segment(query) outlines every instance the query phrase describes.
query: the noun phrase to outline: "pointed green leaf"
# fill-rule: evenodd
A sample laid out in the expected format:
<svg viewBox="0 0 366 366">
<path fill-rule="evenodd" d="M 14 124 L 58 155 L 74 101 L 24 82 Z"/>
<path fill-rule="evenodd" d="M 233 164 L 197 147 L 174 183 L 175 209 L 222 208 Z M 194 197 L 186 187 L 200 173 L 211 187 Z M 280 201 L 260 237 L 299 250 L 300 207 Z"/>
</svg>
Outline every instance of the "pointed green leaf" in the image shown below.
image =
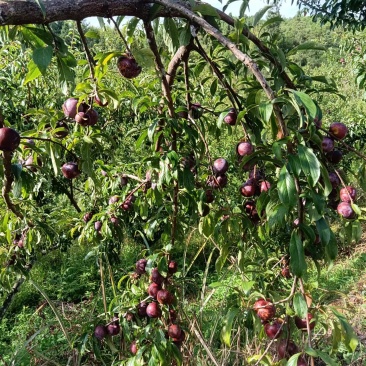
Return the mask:
<svg viewBox="0 0 366 366">
<path fill-rule="evenodd" d="M 318 220 L 317 219 L 316 224 L 317 230 L 319 234 L 322 243 L 325 247 L 328 244 L 331 237 L 331 230 L 328 224 L 324 218 L 322 218 Z"/>
<path fill-rule="evenodd" d="M 45 47 L 39 48 L 34 49 L 33 54 L 33 60 L 41 72 L 43 74 L 44 74 L 51 61 L 53 53 L 53 49 L 50 45 Z"/>
<path fill-rule="evenodd" d="M 337 257 L 338 251 L 337 239 L 332 231 L 330 231 L 330 237 L 329 241 L 325 247 L 325 252 L 327 256 L 330 260 L 334 260 Z"/>
<path fill-rule="evenodd" d="M 350 351 L 354 352 L 359 342 L 359 341 L 352 327 L 347 321 L 344 315 L 338 311 L 334 308 L 331 308 L 333 313 L 338 319 L 339 323 L 340 323 L 344 339 L 345 344 Z"/>
<path fill-rule="evenodd" d="M 253 26 L 256 26 L 258 23 L 263 17 L 267 11 L 273 7 L 272 5 L 268 5 L 270 6 L 266 6 L 261 9 L 254 15 L 253 20 Z"/>
<path fill-rule="evenodd" d="M 28 72 L 24 81 L 24 85 L 25 84 L 35 79 L 41 75 L 42 74 L 40 70 L 36 64 L 33 60 L 31 60 L 28 65 Z"/>
<path fill-rule="evenodd" d="M 287 56 L 293 55 L 299 51 L 304 50 L 325 50 L 327 49 L 323 46 L 318 43 L 320 42 L 314 41 L 308 41 L 310 42 L 306 42 L 295 47 L 287 53 Z"/>
<path fill-rule="evenodd" d="M 308 307 L 303 295 L 299 293 L 296 293 L 294 296 L 293 301 L 293 305 L 296 315 L 302 319 L 306 319 L 308 312 Z"/>
<path fill-rule="evenodd" d="M 239 311 L 239 309 L 235 308 L 230 308 L 224 319 L 224 325 L 221 332 L 221 338 L 224 344 L 228 346 L 229 348 L 231 345 L 231 333 L 234 320 Z"/>
<path fill-rule="evenodd" d="M 290 90 L 295 100 L 298 105 L 305 108 L 307 114 L 310 118 L 314 120 L 317 116 L 318 109 L 315 103 L 310 96 L 303 92 L 292 90 Z"/>
<path fill-rule="evenodd" d="M 293 207 L 297 202 L 297 195 L 295 187 L 295 183 L 293 178 L 286 168 L 286 166 L 284 166 L 281 170 L 278 183 L 277 185 L 278 189 L 278 194 L 280 199 L 282 203 L 291 207 Z"/>
<path fill-rule="evenodd" d="M 295 275 L 300 278 L 304 276 L 307 270 L 307 263 L 306 265 L 304 250 L 300 235 L 297 230 L 293 230 L 290 241 L 290 249 L 289 247 L 290 255 L 290 262 L 291 272 Z"/>
<path fill-rule="evenodd" d="M 300 161 L 301 168 L 304 173 L 306 177 L 311 177 L 311 180 L 312 186 L 315 186 L 320 176 L 320 164 L 317 158 L 311 149 L 305 146 L 299 144 L 298 149 L 298 154 Z"/>
<path fill-rule="evenodd" d="M 217 17 L 219 17 L 217 12 L 215 8 L 212 6 L 208 4 L 197 4 L 193 7 L 192 11 L 201 13 L 203 15 L 211 16 L 219 18 Z"/>
</svg>

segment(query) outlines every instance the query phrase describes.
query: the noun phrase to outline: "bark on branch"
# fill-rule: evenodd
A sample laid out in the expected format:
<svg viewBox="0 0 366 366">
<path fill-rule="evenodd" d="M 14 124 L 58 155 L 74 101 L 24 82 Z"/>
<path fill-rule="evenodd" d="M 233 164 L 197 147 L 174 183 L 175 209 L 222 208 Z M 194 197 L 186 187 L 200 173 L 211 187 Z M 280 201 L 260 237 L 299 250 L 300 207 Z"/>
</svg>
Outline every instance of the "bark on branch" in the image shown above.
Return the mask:
<svg viewBox="0 0 366 366">
<path fill-rule="evenodd" d="M 151 14 L 151 10 L 153 5 L 151 0 L 77 0 L 42 0 L 45 11 L 45 16 L 35 0 L 0 0 L 0 25 L 44 24 L 57 21 L 68 20 L 80 21 L 88 17 L 96 16 L 109 18 L 111 16 L 136 16 L 142 19 L 148 19 Z M 163 8 L 154 15 L 155 17 L 177 16 L 176 12 Z"/>
</svg>

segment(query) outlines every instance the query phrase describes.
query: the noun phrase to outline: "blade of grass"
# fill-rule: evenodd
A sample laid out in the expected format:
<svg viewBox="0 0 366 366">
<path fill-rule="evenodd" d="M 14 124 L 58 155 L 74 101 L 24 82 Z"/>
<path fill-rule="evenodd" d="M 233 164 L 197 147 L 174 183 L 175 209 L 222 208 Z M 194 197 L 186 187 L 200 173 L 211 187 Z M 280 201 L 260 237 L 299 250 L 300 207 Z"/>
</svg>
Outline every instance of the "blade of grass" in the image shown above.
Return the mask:
<svg viewBox="0 0 366 366">
<path fill-rule="evenodd" d="M 73 349 L 72 343 L 69 335 L 62 319 L 57 309 L 54 304 L 43 289 L 42 289 L 38 283 L 31 279 L 29 279 L 30 283 L 40 292 L 47 302 L 51 308 L 55 315 L 55 316 L 59 323 L 62 331 L 71 349 Z"/>
</svg>

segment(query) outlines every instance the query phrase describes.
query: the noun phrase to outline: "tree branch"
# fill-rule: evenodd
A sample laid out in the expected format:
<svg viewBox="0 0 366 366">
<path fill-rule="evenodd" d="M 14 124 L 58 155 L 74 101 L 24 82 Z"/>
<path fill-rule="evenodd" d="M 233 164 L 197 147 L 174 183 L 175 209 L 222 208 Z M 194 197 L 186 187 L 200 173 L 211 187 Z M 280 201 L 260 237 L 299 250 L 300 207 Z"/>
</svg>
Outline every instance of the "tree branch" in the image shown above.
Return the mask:
<svg viewBox="0 0 366 366">
<path fill-rule="evenodd" d="M 164 66 L 162 62 L 156 41 L 153 29 L 150 22 L 145 21 L 144 25 L 147 38 L 150 48 L 154 54 L 155 60 L 156 69 L 160 75 L 162 83 L 162 88 L 163 94 L 167 101 L 168 111 L 170 117 L 175 119 L 175 113 L 173 101 L 171 93 L 170 85 L 168 81 Z M 178 203 L 179 185 L 177 180 L 174 181 L 173 202 L 172 224 L 171 229 L 171 239 L 172 245 L 174 245 L 176 237 L 178 213 L 179 209 L 178 207 Z M 173 151 L 177 152 L 177 133 L 172 125 L 171 127 L 172 143 L 171 147 Z"/>
<path fill-rule="evenodd" d="M 148 19 L 151 14 L 152 1 L 148 0 L 107 0 L 103 1 L 97 0 L 41 0 L 45 10 L 45 17 L 43 14 L 37 2 L 33 0 L 0 0 L 0 25 L 46 24 L 57 21 L 70 20 L 80 21 L 88 17 L 92 17 L 96 16 L 109 18 L 112 16 L 135 16 L 144 19 Z M 169 9 L 161 9 L 155 14 L 154 12 L 154 17 L 173 17 L 178 15 L 178 13 Z"/>
<path fill-rule="evenodd" d="M 242 33 L 243 35 L 256 45 L 261 52 L 263 56 L 269 60 L 273 64 L 276 69 L 281 71 L 279 73 L 286 85 L 288 87 L 295 90 L 297 89 L 295 85 L 290 78 L 287 73 L 283 70 L 281 65 L 279 61 L 273 56 L 269 48 L 258 38 L 245 27 L 244 26 Z M 234 19 L 225 13 L 217 9 L 216 10 L 220 17 L 222 21 L 234 27 Z"/>
<path fill-rule="evenodd" d="M 204 29 L 206 33 L 212 36 L 216 39 L 230 51 L 234 54 L 234 56 L 246 66 L 254 76 L 261 86 L 268 99 L 272 101 L 276 98 L 276 96 L 258 66 L 250 57 L 239 50 L 236 45 L 227 38 L 221 34 L 221 32 L 209 24 L 209 23 L 186 7 L 178 3 L 168 0 L 154 0 L 154 2 L 181 13 L 182 16 L 190 20 Z M 280 107 L 274 102 L 273 107 L 279 131 L 278 134 L 278 138 L 284 138 L 287 134 L 287 130 Z"/>
<path fill-rule="evenodd" d="M 24 277 L 21 277 L 13 286 L 11 290 L 8 294 L 1 308 L 0 309 L 0 320 L 3 318 L 5 313 L 11 304 L 13 298 L 19 290 L 25 279 Z"/>
</svg>

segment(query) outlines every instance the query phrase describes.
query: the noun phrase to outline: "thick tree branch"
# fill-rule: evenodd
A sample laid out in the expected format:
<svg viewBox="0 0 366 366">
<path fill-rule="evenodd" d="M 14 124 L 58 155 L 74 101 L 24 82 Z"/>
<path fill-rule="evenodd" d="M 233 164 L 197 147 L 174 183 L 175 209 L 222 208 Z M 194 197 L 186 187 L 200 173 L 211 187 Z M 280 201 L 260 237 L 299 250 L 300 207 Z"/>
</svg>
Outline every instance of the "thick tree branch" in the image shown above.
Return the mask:
<svg viewBox="0 0 366 366">
<path fill-rule="evenodd" d="M 192 49 L 192 44 L 190 43 L 189 45 L 185 46 L 181 46 L 170 61 L 167 70 L 166 75 L 169 87 L 171 87 L 173 84 L 176 74 L 176 72 L 180 64 L 188 60 L 190 53 Z"/>
<path fill-rule="evenodd" d="M 66 20 L 82 20 L 88 17 L 92 17 L 96 16 L 109 18 L 111 16 L 135 16 L 145 20 L 149 18 L 152 6 L 152 1 L 148 0 L 87 0 L 41 0 L 45 10 L 45 16 L 43 15 L 41 9 L 35 0 L 0 0 L 0 25 L 46 24 L 52 22 Z M 159 10 L 154 16 L 157 17 L 172 17 L 177 16 L 177 12 L 168 8 Z"/>
</svg>

